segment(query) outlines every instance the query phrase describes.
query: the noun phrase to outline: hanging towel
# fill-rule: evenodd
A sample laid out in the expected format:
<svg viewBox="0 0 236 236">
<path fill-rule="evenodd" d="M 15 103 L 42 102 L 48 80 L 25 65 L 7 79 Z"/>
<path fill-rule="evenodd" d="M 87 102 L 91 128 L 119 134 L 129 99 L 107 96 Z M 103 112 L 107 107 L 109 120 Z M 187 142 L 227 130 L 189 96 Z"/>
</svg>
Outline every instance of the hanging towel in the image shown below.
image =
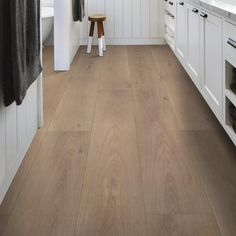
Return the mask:
<svg viewBox="0 0 236 236">
<path fill-rule="evenodd" d="M 76 21 L 81 21 L 81 23 L 85 15 L 85 11 L 84 0 L 72 0 L 73 16 L 73 20 Z"/>
<path fill-rule="evenodd" d="M 3 29 L 1 31 L 3 43 L 2 46 L 4 50 L 1 53 L 0 58 L 7 58 L 4 61 L 0 76 L 3 76 L 3 83 L 4 103 L 6 107 L 15 101 L 17 105 L 21 104 L 26 94 L 27 90 L 30 86 L 37 78 L 42 71 L 40 55 L 40 49 L 41 45 L 40 38 L 40 0 L 0 0 L 4 2 L 2 11 L 5 17 Z"/>
<path fill-rule="evenodd" d="M 0 76 L 1 90 L 2 88 L 1 94 L 3 94 L 3 99 L 6 106 L 10 105 L 15 99 L 13 81 L 13 74 L 12 65 L 11 67 L 12 61 L 11 34 L 10 23 L 11 19 L 10 10 L 10 1 L 8 0 L 1 0 L 0 3 Z"/>
</svg>

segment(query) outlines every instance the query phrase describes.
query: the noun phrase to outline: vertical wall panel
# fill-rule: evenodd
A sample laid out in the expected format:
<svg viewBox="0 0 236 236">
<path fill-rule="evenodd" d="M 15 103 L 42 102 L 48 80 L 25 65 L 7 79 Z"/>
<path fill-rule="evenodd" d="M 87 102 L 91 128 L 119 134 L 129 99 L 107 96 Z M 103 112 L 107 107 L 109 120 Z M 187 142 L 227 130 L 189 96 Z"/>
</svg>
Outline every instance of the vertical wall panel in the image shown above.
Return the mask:
<svg viewBox="0 0 236 236">
<path fill-rule="evenodd" d="M 80 32 L 81 38 L 86 38 L 88 35 L 89 30 L 88 32 L 89 25 L 88 22 L 88 1 L 85 1 L 85 17 L 83 21 L 84 22 L 79 23 L 81 24 L 80 28 Z"/>
<path fill-rule="evenodd" d="M 114 16 L 113 12 L 114 6 L 114 0 L 109 0 L 111 1 L 106 1 L 106 12 L 105 12 L 107 16 L 106 27 L 106 37 L 109 38 L 114 38 Z M 94 1 L 96 0 L 92 0 Z"/>
<path fill-rule="evenodd" d="M 157 0 L 150 0 L 150 36 L 153 38 L 158 37 L 159 33 L 159 3 Z"/>
<path fill-rule="evenodd" d="M 101 14 L 105 12 L 105 0 L 99 0 L 101 1 L 97 1 L 95 2 L 96 6 L 96 13 Z"/>
<path fill-rule="evenodd" d="M 123 5 L 123 13 L 124 11 L 123 20 L 123 26 L 124 32 L 122 33 L 124 33 L 123 37 L 126 38 L 131 38 L 132 36 L 132 0 L 124 0 Z"/>
<path fill-rule="evenodd" d="M 141 37 L 144 38 L 149 38 L 150 36 L 150 1 L 148 0 L 141 0 Z"/>
<path fill-rule="evenodd" d="M 132 12 L 133 20 L 132 18 L 133 32 L 133 37 L 136 38 L 140 38 L 141 36 L 141 0 L 133 0 L 133 7 Z"/>
<path fill-rule="evenodd" d="M 114 2 L 114 7 L 113 11 L 114 17 L 114 25 L 113 25 L 115 33 L 115 38 L 122 38 L 123 36 L 123 0 L 113 0 Z"/>
<path fill-rule="evenodd" d="M 14 176 L 23 159 L 29 145 L 32 139 L 36 132 L 38 125 L 38 111 L 37 107 L 38 101 L 38 94 L 37 81 L 35 81 L 28 90 L 26 97 L 23 102 L 19 107 L 14 103 L 6 108 L 4 107 L 0 90 L 0 204 L 3 199 L 8 187 L 9 187 Z"/>
<path fill-rule="evenodd" d="M 37 84 L 35 81 L 28 90 L 26 99 L 25 99 L 26 104 L 27 108 L 26 106 L 27 125 L 27 131 L 29 135 L 31 135 L 37 127 Z"/>
<path fill-rule="evenodd" d="M 24 144 L 25 146 L 27 134 L 27 129 L 26 118 L 27 120 L 26 113 L 26 101 L 24 100 L 22 104 L 22 105 L 17 107 L 17 131 L 18 138 L 17 136 L 18 142 L 18 149 L 19 151 Z"/>
<path fill-rule="evenodd" d="M 102 13 L 107 14 L 107 20 L 105 24 L 106 33 L 106 37 L 112 45 L 112 42 L 119 43 L 127 43 L 150 42 L 159 42 L 158 39 L 163 38 L 163 31 L 159 29 L 165 28 L 159 24 L 164 24 L 163 18 L 164 14 L 159 14 L 160 10 L 160 6 L 163 7 L 162 3 L 161 5 L 162 0 L 86 0 L 86 4 L 87 8 L 86 11 L 87 15 Z M 81 25 L 81 42 L 86 45 L 87 42 L 89 25 L 87 21 L 87 16 L 86 17 Z"/>
<path fill-rule="evenodd" d="M 17 137 L 18 137 L 17 130 L 17 112 L 16 105 L 15 103 L 6 108 L 6 149 L 7 167 L 7 171 L 10 171 L 18 152 L 18 148 Z"/>
</svg>

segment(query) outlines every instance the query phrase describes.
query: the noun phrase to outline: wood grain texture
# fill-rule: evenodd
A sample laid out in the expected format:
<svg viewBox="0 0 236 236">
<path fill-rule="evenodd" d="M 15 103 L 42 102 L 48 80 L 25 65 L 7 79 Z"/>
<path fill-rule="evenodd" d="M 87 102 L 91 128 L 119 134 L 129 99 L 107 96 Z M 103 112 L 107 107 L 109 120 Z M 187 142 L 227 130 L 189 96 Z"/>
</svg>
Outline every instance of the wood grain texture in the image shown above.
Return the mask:
<svg viewBox="0 0 236 236">
<path fill-rule="evenodd" d="M 149 236 L 220 236 L 221 234 L 218 228 L 216 221 L 212 215 L 158 215 L 152 216 L 154 215 L 148 215 L 147 220 L 148 218 L 149 232 Z"/>
<path fill-rule="evenodd" d="M 54 47 L 49 46 L 45 46 L 43 50 L 43 76 L 44 78 L 50 75 L 54 74 Z"/>
<path fill-rule="evenodd" d="M 143 86 L 133 87 L 134 100 L 135 106 L 135 115 L 136 125 L 139 147 L 140 158 L 143 180 L 143 185 L 145 201 L 146 213 L 153 214 L 169 214 L 210 213 L 211 210 L 205 194 L 200 184 L 196 175 L 186 162 L 186 156 L 185 145 L 178 141 L 179 137 L 179 125 L 165 88 L 161 79 L 153 73 L 147 72 L 148 76 Z M 145 78 L 142 74 L 136 73 L 136 69 L 129 74 L 133 74 L 138 82 Z M 129 51 L 129 58 L 145 58 L 141 55 L 145 52 L 138 52 L 139 56 L 135 53 L 132 57 L 133 52 Z M 136 66 L 145 69 L 146 63 L 139 62 Z M 154 71 L 155 65 L 149 66 L 149 72 Z M 152 56 L 150 53 L 149 57 L 151 60 Z M 133 60 L 128 62 L 132 64 Z"/>
<path fill-rule="evenodd" d="M 8 236 L 15 235 L 23 236 L 32 235 L 49 235 L 53 236 L 66 235 L 64 236 L 73 235 L 75 225 L 78 213 L 81 193 L 86 165 L 87 150 L 88 150 L 89 133 L 86 132 L 80 133 L 75 132 L 57 133 L 52 132 L 45 135 L 44 141 L 37 155 L 37 157 L 19 196 L 16 205 L 11 214 L 3 234 Z"/>
<path fill-rule="evenodd" d="M 188 132 L 184 138 L 186 140 L 190 153 L 192 153 L 191 158 L 192 163 L 198 172 L 210 202 L 223 235 L 234 235 L 236 231 L 236 206 L 235 202 L 236 196 L 236 180 L 235 176 L 236 170 L 236 149 L 223 129 L 212 131 Z"/>
<path fill-rule="evenodd" d="M 103 58 L 99 57 L 98 54 L 98 50 L 96 46 L 94 46 L 91 54 L 87 54 L 86 52 L 86 48 L 85 47 L 81 47 L 75 57 L 71 66 L 70 72 L 73 79 L 74 78 L 78 78 L 82 76 L 92 76 L 95 78 L 100 78 L 102 65 L 103 65 Z"/>
<path fill-rule="evenodd" d="M 5 228 L 7 224 L 9 217 L 8 215 L 0 215 L 0 235 L 1 235 Z"/>
<path fill-rule="evenodd" d="M 143 196 L 139 163 L 135 126 L 132 105 L 132 98 L 130 94 L 127 90 L 103 90 L 99 92 L 96 110 L 94 125 L 91 140 L 82 198 L 80 212 L 77 224 L 76 235 L 101 235 L 106 236 L 115 235 L 119 236 L 146 235 L 146 229 Z"/>
<path fill-rule="evenodd" d="M 181 130 L 204 130 L 208 129 L 211 130 L 217 129 L 219 125 L 217 120 L 193 83 L 185 71 L 172 52 L 170 52 L 168 48 L 164 46 L 164 47 L 152 47 L 152 53 L 158 70 L 173 107 L 175 113 L 181 128 Z"/>
<path fill-rule="evenodd" d="M 85 76 L 70 80 L 68 84 L 63 97 L 59 105 L 49 128 L 50 131 L 89 131 L 91 130 L 97 94 L 98 80 L 91 76 Z"/>
<path fill-rule="evenodd" d="M 0 208 L 0 235 L 9 236 L 55 236 L 66 235 L 101 236 L 112 235 L 119 236 L 146 235 L 215 236 L 235 236 L 236 206 L 236 169 L 235 148 L 203 100 L 169 48 L 164 46 L 109 46 L 103 59 L 97 56 L 96 47 L 91 55 L 86 54 L 86 48 L 81 47 L 68 73 L 56 73 L 51 66 L 52 50 L 48 50 L 46 56 L 48 71 L 44 79 L 44 126 L 37 134 Z"/>
<path fill-rule="evenodd" d="M 127 51 L 125 46 L 121 46 L 123 47 L 112 47 L 107 53 L 106 51 L 106 56 L 104 59 L 104 61 L 101 74 L 101 79 L 99 88 L 102 89 L 130 89 L 131 87 L 131 83 L 129 73 L 128 60 Z"/>
</svg>

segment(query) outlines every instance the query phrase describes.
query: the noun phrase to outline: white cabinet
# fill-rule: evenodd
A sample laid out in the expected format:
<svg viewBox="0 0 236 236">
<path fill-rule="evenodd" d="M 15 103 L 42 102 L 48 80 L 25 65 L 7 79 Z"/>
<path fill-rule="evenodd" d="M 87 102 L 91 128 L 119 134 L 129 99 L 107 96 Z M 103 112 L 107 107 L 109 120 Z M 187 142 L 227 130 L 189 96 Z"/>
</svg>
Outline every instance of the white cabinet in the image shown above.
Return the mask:
<svg viewBox="0 0 236 236">
<path fill-rule="evenodd" d="M 180 0 L 176 2 L 176 42 L 176 55 L 181 62 L 184 63 L 185 63 L 186 51 L 186 9 L 184 1 L 183 1 Z"/>
<path fill-rule="evenodd" d="M 186 68 L 191 78 L 197 87 L 200 88 L 201 86 L 200 64 L 200 24 L 199 9 L 193 5 L 191 4 L 186 3 L 186 41 L 187 47 L 186 64 Z"/>
<path fill-rule="evenodd" d="M 207 12 L 201 11 L 200 15 L 201 17 L 201 34 L 202 66 L 202 92 L 205 98 L 212 109 L 217 116 L 221 118 L 223 114 L 223 72 L 222 65 L 223 61 L 222 38 L 222 20 L 214 15 Z"/>
</svg>

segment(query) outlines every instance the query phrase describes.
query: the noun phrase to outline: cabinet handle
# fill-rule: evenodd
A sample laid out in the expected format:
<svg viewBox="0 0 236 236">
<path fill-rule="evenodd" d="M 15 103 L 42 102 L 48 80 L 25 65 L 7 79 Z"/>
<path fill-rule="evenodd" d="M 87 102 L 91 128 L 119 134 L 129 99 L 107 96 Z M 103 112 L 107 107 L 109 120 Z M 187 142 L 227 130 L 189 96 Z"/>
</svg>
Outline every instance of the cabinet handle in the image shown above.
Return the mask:
<svg viewBox="0 0 236 236">
<path fill-rule="evenodd" d="M 166 2 L 169 0 L 164 0 Z"/>
<path fill-rule="evenodd" d="M 185 3 L 181 1 L 180 0 L 179 5 L 183 6 L 184 4 Z"/>
<path fill-rule="evenodd" d="M 229 38 L 227 42 L 228 44 L 234 48 L 236 48 L 236 41 L 232 40 L 234 39 Z"/>
<path fill-rule="evenodd" d="M 195 13 L 198 13 L 198 9 L 194 8 L 191 10 Z"/>
<path fill-rule="evenodd" d="M 173 5 L 173 2 L 171 1 L 168 2 L 170 3 L 168 4 Z"/>
<path fill-rule="evenodd" d="M 202 12 L 200 14 L 201 17 L 205 18 L 209 17 L 208 16 L 206 13 Z"/>
</svg>

